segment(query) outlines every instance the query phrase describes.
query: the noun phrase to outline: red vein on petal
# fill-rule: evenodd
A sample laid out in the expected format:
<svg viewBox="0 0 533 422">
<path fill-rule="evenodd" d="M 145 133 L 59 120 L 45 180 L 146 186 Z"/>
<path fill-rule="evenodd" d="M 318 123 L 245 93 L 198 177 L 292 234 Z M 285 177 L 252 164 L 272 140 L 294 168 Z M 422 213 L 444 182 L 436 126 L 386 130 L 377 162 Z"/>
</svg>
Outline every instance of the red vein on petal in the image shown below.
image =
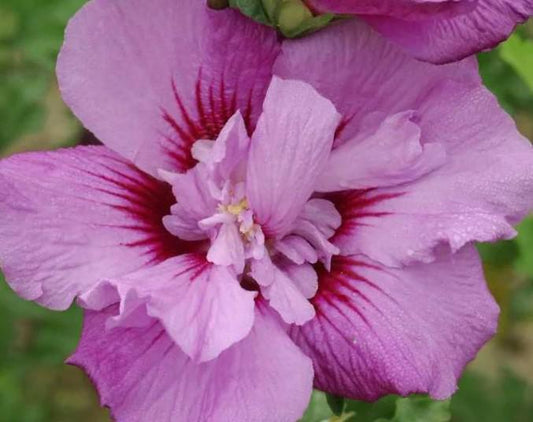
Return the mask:
<svg viewBox="0 0 533 422">
<path fill-rule="evenodd" d="M 160 133 L 163 149 L 172 163 L 176 166 L 178 171 L 184 171 L 191 168 L 196 164 L 196 160 L 192 157 L 191 150 L 193 144 L 200 139 L 216 139 L 229 118 L 238 110 L 238 100 L 237 90 L 228 90 L 223 77 L 218 81 L 206 81 L 200 68 L 192 94 L 194 98 L 191 104 L 186 105 L 183 100 L 174 81 L 171 81 L 171 88 L 178 115 L 173 115 L 170 110 L 161 108 L 161 116 L 169 129 L 168 133 Z M 247 128 L 251 134 L 252 102 L 253 91 L 247 94 L 247 102 L 241 111 Z"/>
</svg>

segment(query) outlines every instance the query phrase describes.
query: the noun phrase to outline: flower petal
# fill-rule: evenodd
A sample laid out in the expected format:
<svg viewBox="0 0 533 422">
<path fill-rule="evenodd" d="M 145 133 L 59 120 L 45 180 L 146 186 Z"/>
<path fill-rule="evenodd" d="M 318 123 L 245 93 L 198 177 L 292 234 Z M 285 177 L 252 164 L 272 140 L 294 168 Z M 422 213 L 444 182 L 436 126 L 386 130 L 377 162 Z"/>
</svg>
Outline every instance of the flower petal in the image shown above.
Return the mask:
<svg viewBox="0 0 533 422">
<path fill-rule="evenodd" d="M 283 270 L 300 291 L 303 294 L 305 298 L 310 299 L 316 294 L 318 287 L 318 279 L 317 274 L 312 265 L 308 264 L 297 265 L 291 264 L 283 265 Z"/>
<path fill-rule="evenodd" d="M 200 227 L 198 223 L 202 220 L 211 216 L 216 212 L 218 203 L 211 192 L 209 184 L 211 180 L 209 170 L 205 164 L 201 163 L 185 173 L 161 173 L 168 182 L 172 184 L 172 191 L 176 199 L 177 203 L 172 206 L 170 215 L 164 217 L 163 222 L 168 231 L 185 240 L 197 240 L 206 238 L 205 230 Z"/>
<path fill-rule="evenodd" d="M 242 163 L 247 157 L 250 140 L 246 131 L 245 123 L 239 111 L 226 123 L 216 141 L 199 141 L 193 145 L 193 157 L 195 152 L 200 155 L 195 158 L 206 164 L 216 182 L 221 185 L 226 181 L 239 172 Z M 212 143 L 206 148 L 207 142 Z M 245 173 L 244 167 L 242 172 Z"/>
<path fill-rule="evenodd" d="M 276 61 L 273 72 L 283 78 L 299 79 L 309 83 L 322 95 L 331 100 L 344 119 L 337 129 L 336 145 L 354 138 L 362 131 L 374 133 L 386 117 L 408 110 L 418 112 L 418 108 L 425 98 L 431 95 L 433 89 L 446 80 L 454 80 L 477 85 L 481 84 L 476 61 L 472 59 L 448 65 L 438 66 L 416 60 L 385 39 L 360 20 L 352 19 L 333 24 L 328 28 L 301 39 L 284 41 L 281 54 Z"/>
<path fill-rule="evenodd" d="M 285 272 L 283 266 L 279 267 L 271 261 L 268 255 L 263 258 L 264 259 L 252 261 L 251 271 L 251 275 L 260 286 L 262 295 L 269 301 L 269 305 L 278 312 L 284 321 L 289 324 L 296 324 L 301 325 L 310 320 L 315 316 L 315 312 L 311 304 L 307 299 L 315 281 L 304 268 L 300 271 L 290 269 Z M 290 277 L 292 275 L 300 278 L 294 282 Z"/>
<path fill-rule="evenodd" d="M 54 309 L 66 309 L 76 296 L 94 286 L 102 277 L 116 277 L 182 253 L 186 250 L 194 251 L 198 245 L 181 241 L 168 233 L 161 223 L 162 217 L 169 212 L 173 199 L 169 186 L 138 170 L 115 153 L 104 147 L 80 147 L 52 152 L 20 154 L 0 161 L 0 261 L 8 283 L 20 296 Z"/>
<path fill-rule="evenodd" d="M 533 13 L 533 0 L 478 0 L 475 7 L 471 12 L 457 16 L 441 17 L 435 17 L 417 21 L 404 20 L 385 16 L 366 17 L 367 21 L 377 30 L 397 44 L 404 48 L 417 58 L 436 63 L 444 63 L 461 59 L 478 52 L 493 48 L 508 37 L 519 23 L 525 22 Z"/>
<path fill-rule="evenodd" d="M 300 236 L 294 235 L 289 235 L 280 240 L 276 241 L 274 245 L 275 250 L 281 253 L 290 260 L 296 264 L 300 265 L 306 262 L 313 264 L 318 261 L 318 257 L 316 249 L 306 240 Z"/>
<path fill-rule="evenodd" d="M 307 241 L 316 250 L 318 258 L 329 268 L 332 256 L 340 252 L 338 248 L 333 244 L 329 240 L 341 225 L 342 221 L 342 217 L 332 202 L 325 199 L 317 198 L 313 198 L 306 203 L 300 214 L 291 227 L 290 233 L 299 236 Z"/>
<path fill-rule="evenodd" d="M 135 312 L 137 308 L 142 307 L 146 315 L 159 319 L 170 337 L 179 345 L 183 352 L 196 362 L 203 362 L 216 358 L 222 352 L 248 335 L 253 325 L 255 300 L 255 293 L 241 288 L 235 275 L 226 268 L 209 264 L 203 256 L 189 254 L 168 260 L 154 267 L 141 270 L 114 280 L 106 280 L 80 298 L 80 304 L 87 309 L 101 311 L 115 302 L 118 296 L 121 305 L 120 312 L 110 320 L 112 326 L 138 326 L 137 320 L 124 319 Z M 116 294 L 109 294 L 109 286 L 116 288 Z M 147 320 L 141 315 L 141 325 Z"/>
<path fill-rule="evenodd" d="M 245 263 L 245 254 L 243 242 L 239 230 L 235 224 L 233 222 L 229 223 L 223 223 L 220 227 L 216 236 L 213 240 L 208 252 L 207 257 L 208 261 L 218 265 L 227 266 L 232 266 L 239 274 L 243 271 Z"/>
<path fill-rule="evenodd" d="M 58 79 L 64 99 L 87 128 L 103 142 L 155 176 L 158 169 L 183 171 L 195 165 L 190 150 L 197 139 L 215 139 L 226 122 L 237 110 L 241 110 L 249 129 L 254 127 L 271 74 L 271 66 L 279 48 L 275 32 L 252 22 L 232 10 L 212 12 L 203 1 L 192 0 L 92 0 L 86 4 L 70 22 L 66 32 L 65 42 L 58 60 Z"/>
<path fill-rule="evenodd" d="M 260 118 L 251 143 L 247 177 L 247 197 L 258 221 L 266 235 L 282 237 L 286 233 L 302 209 L 314 190 L 316 179 L 323 169 L 330 151 L 335 129 L 339 122 L 340 117 L 331 103 L 319 95 L 310 85 L 297 81 L 286 81 L 274 78 L 268 90 L 264 105 L 264 111 Z"/>
<path fill-rule="evenodd" d="M 431 262 L 437 247 L 444 246 L 455 251 L 471 241 L 491 241 L 516 235 L 513 226 L 533 208 L 533 150 L 529 142 L 518 133 L 513 120 L 501 110 L 494 97 L 483 88 L 474 88 L 450 82 L 435 90 L 420 108 L 422 134 L 428 140 L 437 139 L 446 148 L 447 160 L 446 164 L 415 182 L 388 189 L 379 189 L 362 195 L 366 198 L 362 210 L 360 201 L 353 201 L 351 206 L 343 199 L 332 199 L 343 216 L 343 223 L 333 242 L 341 249 L 343 254 L 361 253 L 389 266 L 403 265 L 416 260 Z"/>
<path fill-rule="evenodd" d="M 348 21 L 300 40 L 284 42 L 282 53 L 275 65 L 275 73 L 285 77 L 295 77 L 308 81 L 321 93 L 332 100 L 345 119 L 337 131 L 336 146 L 366 133 L 373 133 L 387 117 L 406 110 L 414 110 L 421 130 L 421 146 L 439 143 L 445 148 L 447 163 L 413 183 L 392 188 L 350 193 L 350 201 L 334 201 L 337 209 L 343 208 L 343 224 L 334 243 L 346 254 L 362 253 L 380 262 L 394 266 L 418 259 L 431 261 L 433 249 L 441 243 L 450 244 L 454 250 L 473 240 L 487 241 L 511 236 L 515 233 L 509 223 L 516 222 L 531 208 L 532 157 L 529 145 L 518 133 L 514 124 L 499 106 L 491 94 L 482 87 L 474 60 L 439 66 L 416 61 L 376 34 L 362 22 Z"/>
<path fill-rule="evenodd" d="M 290 332 L 293 339 L 313 361 L 316 374 L 314 387 L 334 394 L 356 399 L 373 400 L 388 394 L 429 393 L 434 399 L 448 398 L 456 390 L 456 382 L 464 367 L 495 332 L 498 318 L 498 309 L 485 284 L 479 258 L 474 248 L 470 245 L 456 254 L 442 254 L 433 264 L 418 264 L 400 269 L 387 268 L 361 256 L 334 258 L 332 273 L 322 272 L 319 277 L 319 293 L 312 299 L 318 315 L 304 327 L 292 327 Z"/>
<path fill-rule="evenodd" d="M 413 122 L 414 112 L 403 112 L 388 117 L 384 120 L 375 133 L 362 139 L 354 138 L 341 145 L 332 152 L 325 170 L 319 180 L 317 190 L 322 192 L 392 186 L 415 180 L 441 166 L 446 160 L 445 147 L 438 143 L 421 144 L 421 131 L 419 126 Z"/>
<path fill-rule="evenodd" d="M 110 309 L 102 312 L 86 312 L 83 335 L 79 347 L 68 362 L 84 369 L 97 386 L 102 404 L 111 408 L 111 412 L 116 422 L 137 422 L 170 420 L 178 422 L 193 421 L 220 421 L 293 422 L 301 417 L 309 400 L 312 389 L 313 369 L 310 361 L 291 341 L 279 326 L 260 312 L 256 313 L 254 326 L 248 337 L 223 353 L 216 360 L 199 364 L 192 361 L 174 345 L 161 326 L 157 323 L 148 328 L 140 328 L 105 330 L 105 322 L 114 311 Z"/>
<path fill-rule="evenodd" d="M 478 0 L 368 0 L 308 0 L 310 5 L 315 9 L 323 13 L 329 13 L 333 12 L 341 14 L 368 15 L 393 16 L 411 21 L 429 17 L 436 18 L 443 16 L 452 16 L 472 9 L 472 5 Z"/>
</svg>

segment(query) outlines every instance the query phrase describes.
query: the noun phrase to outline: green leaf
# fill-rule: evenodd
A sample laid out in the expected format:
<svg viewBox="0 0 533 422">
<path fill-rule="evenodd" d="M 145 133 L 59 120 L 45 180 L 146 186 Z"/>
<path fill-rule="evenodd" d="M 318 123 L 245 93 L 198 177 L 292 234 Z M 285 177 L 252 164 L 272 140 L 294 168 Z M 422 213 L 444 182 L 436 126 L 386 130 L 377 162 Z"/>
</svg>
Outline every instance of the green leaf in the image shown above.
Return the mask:
<svg viewBox="0 0 533 422">
<path fill-rule="evenodd" d="M 519 377 L 508 370 L 502 370 L 492 376 L 488 376 L 484 374 L 467 371 L 459 383 L 459 390 L 453 397 L 451 403 L 451 409 L 454 421 L 467 421 L 500 422 L 504 421 L 529 422 L 533 413 L 533 386 L 524 379 Z M 526 370 L 523 375 L 528 375 Z"/>
<path fill-rule="evenodd" d="M 13 37 L 16 33 L 19 25 L 18 16 L 12 11 L 8 9 L 0 8 L 0 40 L 6 40 Z"/>
<path fill-rule="evenodd" d="M 517 228 L 519 234 L 516 239 L 519 255 L 515 268 L 519 271 L 533 278 L 533 218 L 529 217 L 522 222 Z"/>
<path fill-rule="evenodd" d="M 338 416 L 342 415 L 343 412 L 345 407 L 345 400 L 343 397 L 331 394 L 326 394 L 327 403 L 334 414 Z"/>
<path fill-rule="evenodd" d="M 447 422 L 451 420 L 450 401 L 436 401 L 424 396 L 414 396 L 407 398 L 399 398 L 396 402 L 396 412 L 392 419 L 379 419 L 375 422 Z"/>
<path fill-rule="evenodd" d="M 482 257 L 483 261 L 491 264 L 496 267 L 506 267 L 513 264 L 514 262 L 518 260 L 520 251 L 518 246 L 515 240 L 508 240 L 506 241 L 500 241 L 496 243 L 486 243 L 478 244 L 477 247 Z"/>
<path fill-rule="evenodd" d="M 56 58 L 63 39 L 64 30 L 68 19 L 83 4 L 85 0 L 2 0 L 0 11 L 0 90 L 0 149 L 8 147 L 13 142 L 17 141 L 26 134 L 35 133 L 41 130 L 45 121 L 44 98 L 51 86 L 55 83 L 54 72 Z"/>
<path fill-rule="evenodd" d="M 511 65 L 516 72 L 520 75 L 523 80 L 529 87 L 532 93 L 533 91 L 533 41 L 521 38 L 519 34 L 514 33 L 507 41 L 501 45 L 499 49 L 501 57 L 504 61 Z"/>
<path fill-rule="evenodd" d="M 325 393 L 317 391 L 314 391 L 311 398 L 310 403 L 305 413 L 300 422 L 319 422 L 327 420 L 333 415 L 328 405 Z"/>
<path fill-rule="evenodd" d="M 505 110 L 512 114 L 522 111 L 533 110 L 533 97 L 526 84 L 511 65 L 502 60 L 499 49 L 487 53 L 483 53 L 478 55 L 480 70 L 484 83 L 497 97 L 499 102 Z"/>
</svg>

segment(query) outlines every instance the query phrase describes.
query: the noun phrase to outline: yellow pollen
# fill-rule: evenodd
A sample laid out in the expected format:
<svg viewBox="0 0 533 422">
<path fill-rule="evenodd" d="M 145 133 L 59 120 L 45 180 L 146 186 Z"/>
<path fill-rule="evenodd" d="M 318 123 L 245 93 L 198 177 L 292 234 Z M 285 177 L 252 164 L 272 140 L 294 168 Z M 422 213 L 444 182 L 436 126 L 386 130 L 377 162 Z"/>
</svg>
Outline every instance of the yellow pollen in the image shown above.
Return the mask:
<svg viewBox="0 0 533 422">
<path fill-rule="evenodd" d="M 242 212 L 247 209 L 248 209 L 249 205 L 248 202 L 246 198 L 243 198 L 239 203 L 235 204 L 231 204 L 223 207 L 224 210 L 229 213 L 233 215 L 237 216 Z"/>
</svg>

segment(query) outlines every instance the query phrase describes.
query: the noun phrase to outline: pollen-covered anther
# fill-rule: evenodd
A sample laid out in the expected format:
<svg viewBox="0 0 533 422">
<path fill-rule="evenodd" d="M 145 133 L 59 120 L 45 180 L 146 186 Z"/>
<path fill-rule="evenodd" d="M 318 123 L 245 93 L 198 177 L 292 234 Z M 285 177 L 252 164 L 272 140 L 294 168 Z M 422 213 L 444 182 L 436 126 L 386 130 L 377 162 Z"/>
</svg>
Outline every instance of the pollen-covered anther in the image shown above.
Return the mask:
<svg viewBox="0 0 533 422">
<path fill-rule="evenodd" d="M 237 203 L 226 205 L 221 204 L 220 203 L 219 208 L 222 212 L 226 212 L 235 216 L 239 216 L 242 212 L 249 209 L 249 206 L 247 198 L 243 198 Z"/>
<path fill-rule="evenodd" d="M 239 232 L 243 241 L 247 243 L 254 241 L 259 241 L 262 245 L 264 242 L 264 235 L 262 231 L 261 226 L 254 221 L 253 211 L 249 207 L 249 203 L 247 198 L 243 197 L 239 201 L 231 203 L 227 205 L 219 204 L 218 208 L 220 212 L 227 214 L 233 217 L 238 225 Z"/>
</svg>

